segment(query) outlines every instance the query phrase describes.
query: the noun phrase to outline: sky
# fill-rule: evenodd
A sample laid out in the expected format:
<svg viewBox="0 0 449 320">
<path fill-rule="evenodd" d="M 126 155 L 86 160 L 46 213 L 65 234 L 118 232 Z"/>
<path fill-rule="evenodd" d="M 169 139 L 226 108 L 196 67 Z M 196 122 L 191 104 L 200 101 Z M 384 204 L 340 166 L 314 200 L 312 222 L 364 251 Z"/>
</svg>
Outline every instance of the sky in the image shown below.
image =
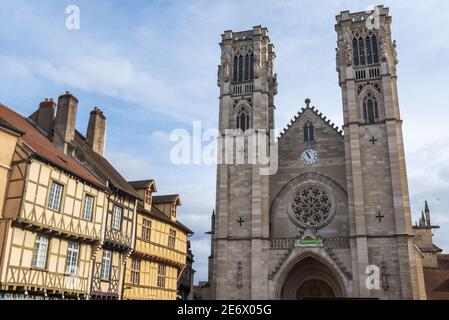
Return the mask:
<svg viewBox="0 0 449 320">
<path fill-rule="evenodd" d="M 180 193 L 182 203 L 177 217 L 196 232 L 191 239 L 195 258 L 196 282 L 207 279 L 207 258 L 210 252 L 209 242 L 210 216 L 215 204 L 215 165 L 175 165 L 170 162 L 170 150 L 174 143 L 169 138 L 171 131 L 181 128 L 192 132 L 192 121 L 201 121 L 203 130 L 217 127 L 219 89 L 216 84 L 217 66 L 220 61 L 219 41 L 224 30 L 243 31 L 258 25 L 268 26 L 270 39 L 274 43 L 277 57 L 275 64 L 279 84 L 276 99 L 276 127 L 281 130 L 304 104 L 304 98 L 309 97 L 317 108 L 341 128 L 342 120 L 341 94 L 335 69 L 336 34 L 334 29 L 335 15 L 344 10 L 362 11 L 373 5 L 383 4 L 389 7 L 393 18 L 392 33 L 398 44 L 398 87 L 403 128 L 412 212 L 415 222 L 428 199 L 433 224 L 442 226 L 434 235 L 434 242 L 447 251 L 449 246 L 449 133 L 447 122 L 449 114 L 449 33 L 445 32 L 449 2 L 444 0 L 398 1 L 310 1 L 244 1 L 184 1 L 52 0 L 28 1 L 0 0 L 0 101 L 24 115 L 31 114 L 43 98 L 56 98 L 67 90 L 79 98 L 77 129 L 85 133 L 89 112 L 95 106 L 101 107 L 107 118 L 106 157 L 128 180 L 155 178 L 159 194 Z M 66 8 L 70 4 L 80 8 L 80 30 L 66 29 Z"/>
</svg>

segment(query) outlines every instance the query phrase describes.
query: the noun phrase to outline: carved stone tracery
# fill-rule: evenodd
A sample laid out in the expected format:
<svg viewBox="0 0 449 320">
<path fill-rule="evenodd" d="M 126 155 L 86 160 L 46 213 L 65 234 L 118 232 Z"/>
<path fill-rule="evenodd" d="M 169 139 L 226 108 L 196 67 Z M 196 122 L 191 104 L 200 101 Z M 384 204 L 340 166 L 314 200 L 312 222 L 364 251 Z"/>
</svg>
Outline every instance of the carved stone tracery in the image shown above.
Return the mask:
<svg viewBox="0 0 449 320">
<path fill-rule="evenodd" d="M 306 227 L 309 225 L 313 228 L 318 229 L 323 227 L 329 223 L 335 214 L 335 206 L 333 198 L 325 189 L 318 185 L 306 185 L 297 190 L 291 201 L 289 213 L 291 218 L 293 219 L 295 223 L 302 227 Z"/>
</svg>

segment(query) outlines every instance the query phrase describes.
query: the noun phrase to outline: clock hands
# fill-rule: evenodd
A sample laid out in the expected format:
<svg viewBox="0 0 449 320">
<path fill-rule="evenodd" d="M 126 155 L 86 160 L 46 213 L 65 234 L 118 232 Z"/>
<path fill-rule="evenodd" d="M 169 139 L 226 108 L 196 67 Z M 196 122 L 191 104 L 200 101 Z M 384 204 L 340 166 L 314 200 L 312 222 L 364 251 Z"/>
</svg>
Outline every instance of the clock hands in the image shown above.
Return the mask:
<svg viewBox="0 0 449 320">
<path fill-rule="evenodd" d="M 311 165 L 315 163 L 317 159 L 317 155 L 315 150 L 311 149 L 308 149 L 304 151 L 301 157 L 305 164 L 307 164 Z"/>
</svg>

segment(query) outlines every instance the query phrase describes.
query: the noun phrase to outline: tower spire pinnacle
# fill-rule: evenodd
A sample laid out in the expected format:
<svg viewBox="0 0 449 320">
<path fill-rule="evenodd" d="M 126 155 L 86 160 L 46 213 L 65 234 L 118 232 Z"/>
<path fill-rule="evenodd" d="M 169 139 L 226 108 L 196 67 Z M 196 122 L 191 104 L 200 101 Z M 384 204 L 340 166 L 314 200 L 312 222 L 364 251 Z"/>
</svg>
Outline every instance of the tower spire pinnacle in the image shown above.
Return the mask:
<svg viewBox="0 0 449 320">
<path fill-rule="evenodd" d="M 306 97 L 305 102 L 307 109 L 310 105 L 311 101 L 311 99 L 307 98 Z"/>
<path fill-rule="evenodd" d="M 425 200 L 425 208 L 424 210 L 426 222 L 426 226 L 430 227 L 431 226 L 430 217 L 430 212 L 427 200 Z"/>
</svg>

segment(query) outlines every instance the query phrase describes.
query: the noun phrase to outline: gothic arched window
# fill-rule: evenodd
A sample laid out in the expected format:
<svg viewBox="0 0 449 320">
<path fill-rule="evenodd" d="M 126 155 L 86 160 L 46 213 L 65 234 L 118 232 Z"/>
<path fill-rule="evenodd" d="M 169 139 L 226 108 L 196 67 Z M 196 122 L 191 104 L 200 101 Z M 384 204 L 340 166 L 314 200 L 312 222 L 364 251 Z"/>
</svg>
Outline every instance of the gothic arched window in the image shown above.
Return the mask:
<svg viewBox="0 0 449 320">
<path fill-rule="evenodd" d="M 361 36 L 358 40 L 358 44 L 359 54 L 360 65 L 365 65 L 366 61 L 365 60 L 365 53 L 364 42 L 362 37 Z"/>
<path fill-rule="evenodd" d="M 366 37 L 366 42 L 367 58 L 367 62 L 370 66 L 370 64 L 375 64 L 379 63 L 378 48 L 377 39 L 375 35 L 370 35 Z"/>
<path fill-rule="evenodd" d="M 236 122 L 237 120 L 237 129 L 241 129 L 244 133 L 250 126 L 250 117 L 249 115 L 244 108 L 242 108 L 237 115 Z"/>
<path fill-rule="evenodd" d="M 246 54 L 245 57 L 245 65 L 244 80 L 246 81 L 250 79 L 250 58 L 248 54 Z"/>
<path fill-rule="evenodd" d="M 358 47 L 358 42 L 356 38 L 354 38 L 353 41 L 353 55 L 354 65 L 357 66 L 359 65 Z"/>
<path fill-rule="evenodd" d="M 233 81 L 235 81 L 236 82 L 238 78 L 238 57 L 236 56 L 234 56 L 233 67 Z"/>
<path fill-rule="evenodd" d="M 380 63 L 379 62 L 378 45 L 377 38 L 374 34 L 371 38 L 372 48 L 373 54 L 373 58 L 374 64 Z"/>
<path fill-rule="evenodd" d="M 309 121 L 307 121 L 304 125 L 304 141 L 314 141 L 314 133 L 313 128 L 314 130 L 312 123 Z"/>
<path fill-rule="evenodd" d="M 379 63 L 379 56 L 378 43 L 377 38 L 375 34 L 370 33 L 365 37 L 358 34 L 353 38 L 352 47 L 353 45 L 353 57 L 354 65 L 356 66 L 370 65 Z"/>
<path fill-rule="evenodd" d="M 243 79 L 243 56 L 241 55 L 239 55 L 238 60 L 238 81 L 242 81 Z"/>
<path fill-rule="evenodd" d="M 254 77 L 254 54 L 251 54 L 250 57 L 250 79 L 251 81 Z"/>
<path fill-rule="evenodd" d="M 373 64 L 373 53 L 372 48 L 371 37 L 366 37 L 365 42 L 366 42 L 367 60 L 367 64 L 369 65 Z"/>
<path fill-rule="evenodd" d="M 373 123 L 377 120 L 379 119 L 378 109 L 378 105 L 376 100 L 375 99 L 370 97 L 371 98 L 366 99 L 363 106 L 363 110 L 364 118 L 365 122 L 369 123 Z"/>
</svg>

